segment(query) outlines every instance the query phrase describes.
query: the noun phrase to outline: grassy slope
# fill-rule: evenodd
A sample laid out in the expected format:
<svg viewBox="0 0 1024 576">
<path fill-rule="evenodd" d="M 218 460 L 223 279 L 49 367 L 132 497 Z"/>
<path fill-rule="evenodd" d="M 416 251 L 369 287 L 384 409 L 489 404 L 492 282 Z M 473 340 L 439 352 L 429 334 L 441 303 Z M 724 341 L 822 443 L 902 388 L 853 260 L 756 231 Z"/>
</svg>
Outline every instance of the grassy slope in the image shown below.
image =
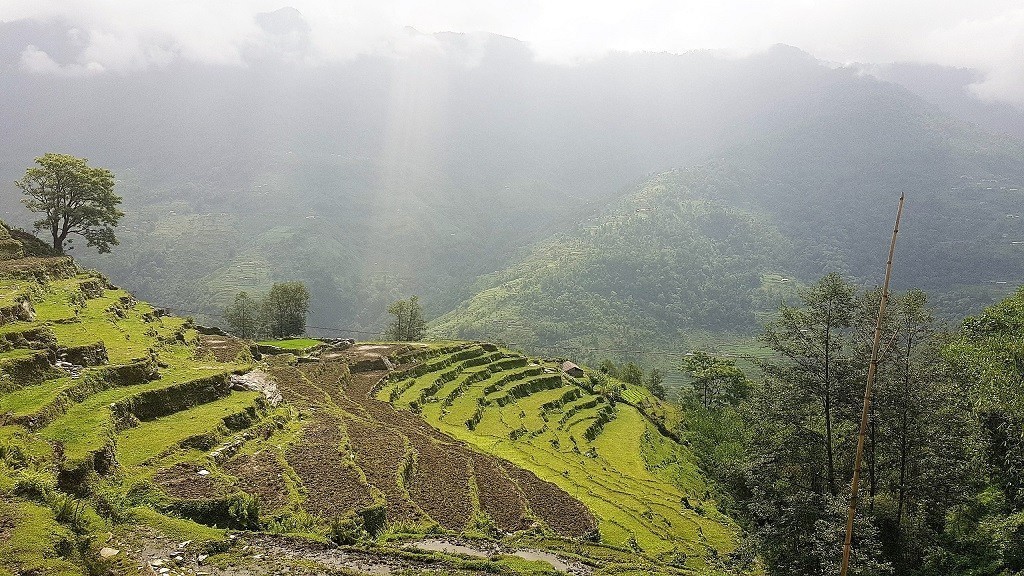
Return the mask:
<svg viewBox="0 0 1024 576">
<path fill-rule="evenodd" d="M 147 422 L 117 434 L 110 406 L 141 392 L 149 392 L 196 379 L 245 369 L 241 364 L 223 363 L 197 353 L 196 334 L 183 318 L 157 316 L 150 305 L 135 302 L 127 292 L 105 286 L 105 279 L 84 272 L 67 278 L 57 274 L 45 281 L 7 277 L 0 281 L 0 305 L 13 304 L 19 296 L 30 298 L 35 315 L 31 321 L 8 321 L 0 329 L 5 334 L 43 329 L 55 338 L 57 350 L 103 342 L 110 359 L 106 367 L 85 368 L 77 379 L 66 373 L 35 383 L 28 381 L 8 362 L 36 353 L 33 349 L 48 345 L 44 342 L 28 342 L 29 348 L 15 348 L 1 353 L 8 363 L 0 366 L 0 379 L 7 383 L 8 394 L 0 394 L 0 414 L 19 418 L 40 413 L 62 397 L 62 410 L 37 432 L 31 433 L 17 426 L 4 427 L 0 464 L 0 533 L 5 537 L 0 545 L 0 573 L 81 574 L 85 567 L 82 554 L 93 555 L 98 541 L 89 534 L 105 527 L 84 502 L 65 507 L 67 497 L 53 487 L 54 454 L 49 451 L 47 441 L 58 447 L 66 470 L 85 462 L 112 439 L 119 448 L 121 470 L 130 477 L 143 460 L 169 448 L 182 439 L 216 427 L 223 417 L 253 405 L 257 393 L 232 393 L 223 398 Z M 223 537 L 223 533 L 209 533 L 191 521 L 168 518 L 152 508 L 143 508 L 126 515 L 144 524 L 175 526 L 179 534 L 200 538 Z M 161 365 L 156 378 L 117 383 L 104 383 L 102 370 L 152 358 Z"/>
<path fill-rule="evenodd" d="M 10 321 L 0 327 L 2 334 L 39 334 L 57 341 L 33 343 L 3 351 L 0 378 L 9 384 L 0 397 L 0 413 L 22 424 L 0 427 L 0 535 L 0 576 L 34 570 L 41 574 L 81 574 L 106 538 L 94 537 L 109 532 L 125 543 L 153 530 L 177 541 L 225 547 L 225 526 L 241 526 L 236 505 L 249 489 L 211 454 L 213 449 L 234 442 L 240 456 L 278 462 L 286 501 L 259 509 L 259 526 L 265 529 L 302 533 L 323 541 L 327 521 L 304 513 L 308 491 L 284 457 L 299 440 L 308 421 L 297 418 L 294 406 L 268 410 L 257 392 L 223 392 L 174 405 L 169 414 L 160 406 L 197 392 L 183 386 L 251 367 L 244 361 L 221 362 L 199 346 L 198 335 L 184 319 L 160 316 L 93 274 L 80 274 L 40 281 L 4 279 L 2 286 L 12 304 L 16 296 L 28 295 L 36 314 L 32 320 Z M 538 406 L 567 397 L 579 403 L 574 383 L 552 380 L 517 354 L 452 343 L 438 343 L 429 350 L 469 349 L 458 357 L 463 377 L 493 369 L 496 373 L 474 385 L 478 389 L 515 374 L 487 396 L 505 404 L 514 385 L 535 382 L 543 387 L 485 414 L 477 433 L 469 433 L 463 421 L 474 412 L 473 389 L 456 394 L 460 379 L 442 381 L 429 371 L 402 392 L 400 403 L 418 401 L 432 393 L 453 396 L 449 416 L 430 415 L 438 404 L 426 404 L 424 412 L 430 422 L 482 450 L 520 464 L 582 499 L 599 516 L 605 541 L 626 546 L 632 542 L 651 553 L 688 552 L 690 566 L 701 566 L 709 546 L 722 553 L 734 546 L 733 528 L 709 506 L 706 519 L 679 506 L 685 493 L 692 501 L 701 489 L 699 477 L 689 474 L 683 449 L 659 435 L 634 408 L 619 403 L 617 415 L 591 443 L 582 439 L 582 430 L 592 423 L 600 407 L 581 410 L 563 430 L 515 443 L 496 441 L 524 423 L 532 430 L 552 425 L 553 412 L 541 418 Z M 78 378 L 57 372 L 26 382 L 5 372 L 46 345 L 60 349 L 103 342 L 109 357 L 107 365 L 84 368 Z M 538 540 L 528 534 L 512 541 L 600 559 L 621 567 L 648 565 L 649 561 L 629 552 L 558 540 Z M 173 495 L 158 478 L 183 478 L 187 489 L 200 469 L 208 469 L 207 487 L 189 499 Z M 149 378 L 114 382 L 107 370 L 151 359 L 157 373 Z M 531 573 L 538 565 L 506 557 L 491 564 L 510 573 Z M 91 470 L 104 450 L 113 450 L 118 466 L 105 476 Z M 85 470 L 86 477 L 68 476 L 69 486 L 85 495 L 80 501 L 57 488 L 57 475 Z M 312 400 L 317 412 L 332 403 L 326 394 Z M 172 388 L 174 392 L 153 404 L 148 396 Z M 568 434 L 579 436 L 580 452 L 571 451 Z M 404 529 L 392 525 L 381 539 L 385 542 Z M 93 507 L 100 501 L 111 516 L 100 518 Z M 441 356 L 424 360 L 440 366 L 452 359 Z M 318 385 L 325 391 L 337 383 L 329 379 Z M 554 437 L 566 444 L 560 449 L 549 445 Z M 650 573 L 664 573 L 665 567 L 652 564 Z M 307 341 L 285 342 L 305 349 Z M 459 566 L 459 561 L 445 557 L 448 566 Z M 644 487 L 636 494 L 631 483 Z"/>
</svg>

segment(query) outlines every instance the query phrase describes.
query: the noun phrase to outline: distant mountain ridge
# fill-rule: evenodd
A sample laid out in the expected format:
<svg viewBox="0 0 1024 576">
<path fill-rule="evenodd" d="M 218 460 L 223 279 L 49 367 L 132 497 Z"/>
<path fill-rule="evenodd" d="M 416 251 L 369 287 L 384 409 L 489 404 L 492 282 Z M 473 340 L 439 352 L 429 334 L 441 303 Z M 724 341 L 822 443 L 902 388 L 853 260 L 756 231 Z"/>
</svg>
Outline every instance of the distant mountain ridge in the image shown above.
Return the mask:
<svg viewBox="0 0 1024 576">
<path fill-rule="evenodd" d="M 313 295 L 310 325 L 372 332 L 382 329 L 387 302 L 418 292 L 436 317 L 474 294 L 476 278 L 510 266 L 551 234 L 571 231 L 601 214 L 647 175 L 734 158 L 737 147 L 754 146 L 785 134 L 794 158 L 802 145 L 793 132 L 806 123 L 848 114 L 869 119 L 880 99 L 939 118 L 941 113 L 903 88 L 876 80 L 857 69 L 828 67 L 795 48 L 781 46 L 746 58 L 726 59 L 702 51 L 688 54 L 616 54 L 571 68 L 537 63 L 524 43 L 498 36 L 434 35 L 440 50 L 401 58 L 368 57 L 317 67 L 255 56 L 247 68 L 205 66 L 180 62 L 130 73 L 71 77 L 28 74 L 18 66 L 20 51 L 31 41 L 63 63 L 74 53 L 62 24 L 0 23 L 0 116 L 8 142 L 0 156 L 0 179 L 13 180 L 43 151 L 63 151 L 83 156 L 116 172 L 128 215 L 120 229 L 121 246 L 110 256 L 76 255 L 144 298 L 183 312 L 217 313 L 238 290 L 261 291 L 277 280 L 303 280 Z M 25 226 L 29 216 L 16 208 L 14 187 L 3 188 L 5 219 Z M 295 27 L 294 13 L 269 17 L 268 26 Z M 807 209 L 825 210 L 834 207 L 825 194 Z M 837 213 L 832 224 L 843 239 L 846 216 Z M 813 170 L 814 155 L 786 166 Z M 865 149 L 873 146 L 878 130 L 863 132 Z M 874 168 L 849 162 L 845 169 L 857 173 Z"/>
</svg>

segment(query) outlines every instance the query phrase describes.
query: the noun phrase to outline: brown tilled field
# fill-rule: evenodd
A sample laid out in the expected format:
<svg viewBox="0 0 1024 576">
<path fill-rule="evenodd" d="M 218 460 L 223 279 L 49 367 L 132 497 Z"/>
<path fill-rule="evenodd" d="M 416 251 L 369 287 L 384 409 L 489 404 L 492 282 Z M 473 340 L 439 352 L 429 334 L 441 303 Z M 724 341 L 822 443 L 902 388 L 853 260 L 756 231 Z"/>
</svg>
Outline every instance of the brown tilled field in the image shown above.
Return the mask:
<svg viewBox="0 0 1024 576">
<path fill-rule="evenodd" d="M 515 481 L 522 490 L 536 515 L 546 522 L 553 530 L 566 537 L 581 538 L 588 536 L 596 527 L 592 514 L 583 504 L 552 483 L 540 479 L 531 472 L 507 463 L 501 465 Z"/>
<path fill-rule="evenodd" d="M 339 419 L 327 414 L 317 414 L 304 427 L 298 443 L 289 448 L 285 454 L 288 463 L 298 475 L 306 492 L 305 508 L 325 517 L 340 517 L 370 505 L 372 500 L 369 488 L 360 476 L 360 472 L 350 454 L 342 454 L 339 448 L 346 439 L 342 434 Z"/>
<path fill-rule="evenodd" d="M 230 362 L 237 358 L 240 354 L 249 350 L 249 344 L 239 339 L 230 336 L 208 335 L 204 335 L 201 339 L 199 349 L 200 354 L 208 352 L 213 354 L 217 361 L 222 362 Z"/>
<path fill-rule="evenodd" d="M 154 483 L 169 495 L 175 498 L 186 500 L 210 499 L 219 497 L 227 493 L 227 488 L 215 479 L 208 476 L 199 475 L 200 466 L 192 463 L 180 463 L 159 471 L 154 477 Z"/>
<path fill-rule="evenodd" d="M 400 519 L 418 522 L 426 518 L 424 514 L 411 499 L 401 483 L 403 470 L 407 460 L 411 461 L 412 454 L 407 452 L 406 439 L 395 430 L 353 417 L 346 420 L 346 426 L 352 447 L 356 454 L 356 462 L 364 472 L 368 482 L 377 487 L 384 493 L 386 500 L 386 511 L 389 519 Z"/>
<path fill-rule="evenodd" d="M 501 466 L 494 459 L 478 454 L 473 454 L 473 469 L 478 489 L 480 503 L 482 511 L 489 515 L 499 530 L 511 532 L 528 528 L 530 523 L 524 497 L 522 492 Z"/>
<path fill-rule="evenodd" d="M 258 497 L 262 508 L 273 511 L 286 505 L 288 501 L 288 490 L 284 479 L 285 469 L 273 454 L 268 451 L 264 450 L 251 455 L 247 454 L 239 455 L 221 466 L 224 471 L 238 478 L 240 488 Z"/>
<path fill-rule="evenodd" d="M 270 369 L 285 400 L 298 408 L 303 425 L 296 441 L 285 450 L 285 458 L 301 481 L 307 510 L 329 517 L 347 515 L 371 504 L 374 491 L 384 496 L 388 522 L 435 522 L 446 530 L 459 531 L 465 528 L 475 512 L 471 473 L 482 511 L 491 517 L 498 529 L 509 532 L 529 527 L 536 517 L 543 520 L 557 533 L 571 538 L 589 534 L 597 525 L 584 506 L 560 489 L 513 465 L 476 451 L 432 427 L 419 416 L 372 397 L 377 385 L 390 373 L 380 367 L 413 368 L 430 356 L 405 345 L 363 345 L 324 355 L 320 361 L 294 364 L 285 357 L 269 358 Z M 233 472 L 245 483 L 249 475 Z"/>
<path fill-rule="evenodd" d="M 427 437 L 413 433 L 409 437 L 416 453 L 416 463 L 409 481 L 409 489 L 415 502 L 429 515 L 445 529 L 459 531 L 465 528 L 473 512 L 473 507 L 470 490 L 468 460 L 463 451 L 451 446 L 438 443 Z"/>
</svg>

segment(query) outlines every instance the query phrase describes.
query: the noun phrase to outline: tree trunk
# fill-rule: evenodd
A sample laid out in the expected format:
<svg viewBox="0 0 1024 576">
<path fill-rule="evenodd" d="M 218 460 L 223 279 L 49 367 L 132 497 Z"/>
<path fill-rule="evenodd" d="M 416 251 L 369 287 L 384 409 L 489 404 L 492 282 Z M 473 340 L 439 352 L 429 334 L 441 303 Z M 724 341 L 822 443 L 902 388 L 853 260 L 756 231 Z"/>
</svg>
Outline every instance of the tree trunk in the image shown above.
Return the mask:
<svg viewBox="0 0 1024 576">
<path fill-rule="evenodd" d="M 51 229 L 52 241 L 53 249 L 60 254 L 63 254 L 63 239 L 60 235 L 60 231 L 58 225 L 55 223 L 51 225 Z"/>
<path fill-rule="evenodd" d="M 836 495 L 834 458 L 832 440 L 832 429 L 831 414 L 832 406 L 830 376 L 830 328 L 829 323 L 831 320 L 830 315 L 826 319 L 824 357 L 824 388 L 823 403 L 825 422 L 825 439 L 827 462 L 827 478 L 829 491 L 831 495 Z"/>
<path fill-rule="evenodd" d="M 875 449 L 876 443 L 876 427 L 874 413 L 874 403 L 872 403 L 870 411 L 869 454 L 868 464 L 869 482 L 869 511 L 873 511 L 877 485 L 876 476 L 876 453 Z"/>
<path fill-rule="evenodd" d="M 904 404 L 901 416 L 900 429 L 899 481 L 898 492 L 898 501 L 894 549 L 898 568 L 901 564 L 901 526 L 906 497 L 906 471 L 909 448 L 908 433 L 910 382 L 911 378 L 910 374 L 913 333 L 908 336 L 906 353 L 905 374 L 903 397 Z"/>
</svg>

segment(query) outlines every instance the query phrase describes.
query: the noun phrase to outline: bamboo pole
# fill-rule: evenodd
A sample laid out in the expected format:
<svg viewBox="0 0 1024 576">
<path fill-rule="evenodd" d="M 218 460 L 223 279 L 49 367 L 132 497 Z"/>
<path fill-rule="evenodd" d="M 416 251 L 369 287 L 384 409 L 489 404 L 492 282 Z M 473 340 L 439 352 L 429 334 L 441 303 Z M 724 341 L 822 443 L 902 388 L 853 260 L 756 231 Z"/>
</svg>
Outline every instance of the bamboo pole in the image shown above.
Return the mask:
<svg viewBox="0 0 1024 576">
<path fill-rule="evenodd" d="M 840 576 L 846 576 L 848 572 L 852 541 L 854 522 L 857 508 L 861 465 L 872 397 L 874 380 L 877 369 L 883 318 L 887 306 L 889 295 L 889 287 L 896 241 L 904 204 L 904 194 L 900 195 L 897 214 L 891 240 L 879 309 L 874 334 L 871 357 L 864 394 L 864 398 L 851 487 L 851 492 Z"/>
</svg>

